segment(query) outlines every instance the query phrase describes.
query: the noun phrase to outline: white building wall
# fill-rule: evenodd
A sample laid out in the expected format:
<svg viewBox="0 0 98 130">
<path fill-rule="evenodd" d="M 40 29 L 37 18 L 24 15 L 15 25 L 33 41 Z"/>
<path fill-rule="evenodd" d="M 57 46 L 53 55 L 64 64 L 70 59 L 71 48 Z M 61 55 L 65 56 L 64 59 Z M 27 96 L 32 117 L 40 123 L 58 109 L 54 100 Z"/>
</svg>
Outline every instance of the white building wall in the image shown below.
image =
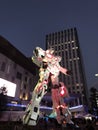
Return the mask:
<svg viewBox="0 0 98 130">
<path fill-rule="evenodd" d="M 34 75 L 24 68 L 17 64 L 6 56 L 1 53 L 0 54 L 0 78 L 2 78 L 11 82 L 15 83 L 17 86 L 15 96 L 15 98 L 19 99 L 17 98 L 19 98 L 23 100 L 29 100 L 31 95 L 30 94 L 31 88 L 33 91 L 33 89 L 35 85 L 36 81 L 35 79 L 36 79 Z M 18 77 L 17 79 L 17 73 L 21 74 L 21 78 Z"/>
</svg>

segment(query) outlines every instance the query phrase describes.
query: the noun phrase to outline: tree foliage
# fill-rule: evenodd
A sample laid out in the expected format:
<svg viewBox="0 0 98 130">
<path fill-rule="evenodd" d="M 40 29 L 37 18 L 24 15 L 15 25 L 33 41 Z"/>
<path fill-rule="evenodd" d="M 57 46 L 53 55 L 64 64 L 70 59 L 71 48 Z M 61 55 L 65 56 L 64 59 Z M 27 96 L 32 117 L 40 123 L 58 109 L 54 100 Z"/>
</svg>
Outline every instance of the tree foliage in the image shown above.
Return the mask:
<svg viewBox="0 0 98 130">
<path fill-rule="evenodd" d="M 0 90 L 0 111 L 5 110 L 6 109 L 7 97 L 7 92 L 6 87 L 1 87 Z"/>
<path fill-rule="evenodd" d="M 98 109 L 97 101 L 98 99 L 98 92 L 96 88 L 94 87 L 93 86 L 90 90 L 90 99 L 89 97 L 90 107 L 91 113 L 94 114 L 97 110 L 98 112 L 97 108 Z"/>
</svg>

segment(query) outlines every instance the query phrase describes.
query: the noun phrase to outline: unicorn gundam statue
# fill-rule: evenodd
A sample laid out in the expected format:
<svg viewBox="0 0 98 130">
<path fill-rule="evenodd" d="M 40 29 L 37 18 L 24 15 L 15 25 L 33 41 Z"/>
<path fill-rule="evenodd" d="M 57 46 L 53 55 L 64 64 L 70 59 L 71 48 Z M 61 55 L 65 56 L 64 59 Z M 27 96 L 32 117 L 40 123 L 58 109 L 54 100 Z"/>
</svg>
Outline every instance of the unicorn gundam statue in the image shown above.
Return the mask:
<svg viewBox="0 0 98 130">
<path fill-rule="evenodd" d="M 49 88 L 51 89 L 51 93 L 53 108 L 53 112 L 57 113 L 56 114 L 56 119 L 59 124 L 63 124 L 63 121 L 67 121 L 65 122 L 68 123 L 72 122 L 71 119 L 71 113 L 69 110 L 68 106 L 65 104 L 64 99 L 64 98 L 69 96 L 68 91 L 64 83 L 59 81 L 59 76 L 60 72 L 64 74 L 69 76 L 71 74 L 70 71 L 65 68 L 63 68 L 60 64 L 61 58 L 60 56 L 56 56 L 54 55 L 54 51 L 55 50 L 51 49 L 46 50 L 46 51 L 39 47 L 36 47 L 34 51 L 33 50 L 34 56 L 32 56 L 32 60 L 39 68 L 39 79 L 32 93 L 32 97 L 29 104 L 28 104 L 23 117 L 23 124 L 31 125 L 33 126 L 37 125 L 38 119 L 39 119 L 40 109 L 40 103 L 42 99 L 47 92 Z"/>
</svg>

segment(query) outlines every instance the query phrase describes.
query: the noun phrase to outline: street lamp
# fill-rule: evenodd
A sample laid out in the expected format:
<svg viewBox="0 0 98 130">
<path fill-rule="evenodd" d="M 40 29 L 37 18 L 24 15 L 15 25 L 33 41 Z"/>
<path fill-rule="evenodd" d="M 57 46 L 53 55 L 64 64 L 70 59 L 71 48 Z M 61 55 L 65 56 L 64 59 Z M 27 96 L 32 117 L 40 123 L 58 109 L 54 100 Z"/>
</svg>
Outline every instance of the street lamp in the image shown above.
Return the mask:
<svg viewBox="0 0 98 130">
<path fill-rule="evenodd" d="M 94 75 L 97 77 L 98 75 L 98 73 Z"/>
</svg>

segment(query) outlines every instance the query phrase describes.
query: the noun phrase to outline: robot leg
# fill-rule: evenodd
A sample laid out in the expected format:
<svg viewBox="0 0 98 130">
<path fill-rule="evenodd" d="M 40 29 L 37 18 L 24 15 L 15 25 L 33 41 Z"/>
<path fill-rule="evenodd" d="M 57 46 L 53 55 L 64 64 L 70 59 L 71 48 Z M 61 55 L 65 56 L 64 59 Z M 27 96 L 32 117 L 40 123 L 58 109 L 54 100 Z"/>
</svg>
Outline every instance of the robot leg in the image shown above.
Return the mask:
<svg viewBox="0 0 98 130">
<path fill-rule="evenodd" d="M 26 113 L 23 118 L 23 124 L 26 124 L 35 126 L 37 123 L 39 116 L 39 114 L 40 110 L 39 112 L 40 106 L 40 104 L 41 100 L 46 93 L 47 85 L 45 84 L 43 84 L 41 89 L 42 90 L 37 93 L 36 92 L 34 89 L 33 95 L 31 101 L 31 103 L 27 106 Z"/>
<path fill-rule="evenodd" d="M 33 91 L 33 96 L 30 102 L 27 106 L 25 113 L 25 115 L 23 117 L 23 124 L 32 125 L 34 125 L 32 126 L 36 125 L 38 116 L 39 114 L 39 102 L 38 102 L 35 94 Z M 32 117 L 33 115 L 33 119 Z"/>
</svg>

